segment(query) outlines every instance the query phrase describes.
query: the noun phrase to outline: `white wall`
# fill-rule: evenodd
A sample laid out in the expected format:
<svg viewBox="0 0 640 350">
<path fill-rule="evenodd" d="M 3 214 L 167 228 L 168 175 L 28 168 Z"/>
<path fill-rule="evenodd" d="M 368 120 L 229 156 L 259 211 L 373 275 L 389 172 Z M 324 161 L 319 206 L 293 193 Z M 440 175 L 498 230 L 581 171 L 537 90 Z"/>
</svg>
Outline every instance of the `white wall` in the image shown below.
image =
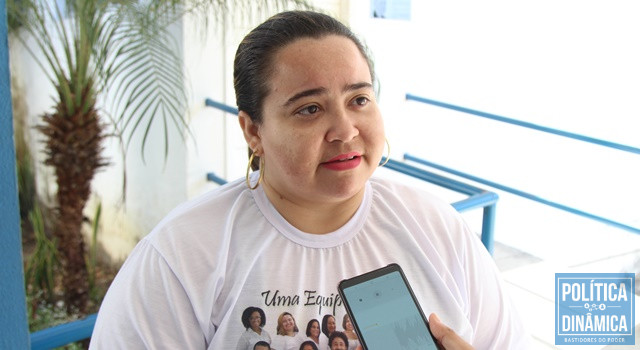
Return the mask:
<svg viewBox="0 0 640 350">
<path fill-rule="evenodd" d="M 637 102 L 640 95 L 640 51 L 635 44 L 640 38 L 639 3 L 632 1 L 537 1 L 515 2 L 494 0 L 488 1 L 413 1 L 412 21 L 371 20 L 365 10 L 369 0 L 353 0 L 351 4 L 351 23 L 355 30 L 363 35 L 374 53 L 378 75 L 381 81 L 380 103 L 385 119 L 387 133 L 396 157 L 408 152 L 444 165 L 542 196 L 584 210 L 640 227 L 640 184 L 640 159 L 638 155 L 616 151 L 538 133 L 414 102 L 404 102 L 404 93 L 410 93 L 461 106 L 633 146 L 640 147 L 640 106 Z M 581 232 L 610 229 L 588 220 L 575 221 L 569 213 L 561 219 L 551 216 L 537 205 L 504 194 L 498 206 L 497 239 L 543 256 L 554 237 L 568 236 L 587 245 L 590 240 L 578 238 Z M 639 247 L 637 239 L 632 246 Z"/>
</svg>

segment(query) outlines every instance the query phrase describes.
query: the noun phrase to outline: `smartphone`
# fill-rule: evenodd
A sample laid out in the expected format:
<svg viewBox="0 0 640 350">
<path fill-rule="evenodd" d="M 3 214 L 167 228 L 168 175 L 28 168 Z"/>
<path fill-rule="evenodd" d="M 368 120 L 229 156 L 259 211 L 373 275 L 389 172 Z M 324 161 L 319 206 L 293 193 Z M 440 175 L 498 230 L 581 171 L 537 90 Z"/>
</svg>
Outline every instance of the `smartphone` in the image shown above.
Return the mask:
<svg viewBox="0 0 640 350">
<path fill-rule="evenodd" d="M 419 305 L 404 273 L 398 264 L 391 264 L 382 268 L 351 278 L 343 280 L 339 283 L 338 289 L 364 350 L 391 349 L 438 349 L 434 338 L 430 331 L 427 319 Z"/>
</svg>

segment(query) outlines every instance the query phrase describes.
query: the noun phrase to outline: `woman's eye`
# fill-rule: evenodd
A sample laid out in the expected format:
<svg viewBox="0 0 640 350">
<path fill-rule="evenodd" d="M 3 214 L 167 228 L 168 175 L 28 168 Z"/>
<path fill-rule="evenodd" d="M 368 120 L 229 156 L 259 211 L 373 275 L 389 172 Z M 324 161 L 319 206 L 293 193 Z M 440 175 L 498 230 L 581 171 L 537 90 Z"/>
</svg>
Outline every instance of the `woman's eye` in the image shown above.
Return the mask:
<svg viewBox="0 0 640 350">
<path fill-rule="evenodd" d="M 311 115 L 316 113 L 319 111 L 319 107 L 316 105 L 310 105 L 308 106 L 303 108 L 298 111 L 297 114 L 307 115 Z"/>
<path fill-rule="evenodd" d="M 367 97 L 363 96 L 358 96 L 354 101 L 356 105 L 363 106 L 367 104 L 370 100 Z"/>
</svg>

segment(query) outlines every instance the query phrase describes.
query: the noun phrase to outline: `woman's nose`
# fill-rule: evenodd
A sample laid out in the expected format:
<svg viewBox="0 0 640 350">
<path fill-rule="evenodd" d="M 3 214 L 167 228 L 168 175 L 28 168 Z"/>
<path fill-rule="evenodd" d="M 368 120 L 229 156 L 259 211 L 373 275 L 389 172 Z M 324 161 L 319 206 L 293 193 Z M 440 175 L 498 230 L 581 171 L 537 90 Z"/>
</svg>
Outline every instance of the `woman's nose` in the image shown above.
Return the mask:
<svg viewBox="0 0 640 350">
<path fill-rule="evenodd" d="M 350 141 L 359 135 L 359 129 L 356 127 L 355 120 L 344 108 L 338 108 L 331 117 L 329 128 L 326 135 L 326 141 L 331 142 L 337 141 L 346 142 Z"/>
</svg>

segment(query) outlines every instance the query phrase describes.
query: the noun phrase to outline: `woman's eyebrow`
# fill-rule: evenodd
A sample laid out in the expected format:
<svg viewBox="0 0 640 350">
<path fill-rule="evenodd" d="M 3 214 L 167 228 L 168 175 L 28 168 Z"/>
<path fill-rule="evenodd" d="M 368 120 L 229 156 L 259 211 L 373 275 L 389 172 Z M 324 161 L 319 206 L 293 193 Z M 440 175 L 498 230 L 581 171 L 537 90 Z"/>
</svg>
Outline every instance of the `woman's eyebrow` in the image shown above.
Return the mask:
<svg viewBox="0 0 640 350">
<path fill-rule="evenodd" d="M 327 89 L 323 87 L 318 87 L 320 88 L 315 88 L 302 91 L 294 95 L 286 101 L 283 105 L 283 107 L 288 107 L 296 101 L 302 98 L 327 93 Z M 372 84 L 367 82 L 358 82 L 360 83 L 348 84 L 343 88 L 343 92 L 347 92 L 361 89 L 365 88 L 369 89 L 372 88 Z"/>
<path fill-rule="evenodd" d="M 372 89 L 373 87 L 371 83 L 365 82 L 360 82 L 358 83 L 350 84 L 346 85 L 343 89 L 343 92 L 347 92 L 357 90 L 364 89 L 362 88 Z"/>
<path fill-rule="evenodd" d="M 327 92 L 327 89 L 323 87 L 319 87 L 321 88 L 316 88 L 305 90 L 294 95 L 286 101 L 283 105 L 283 107 L 287 107 L 292 104 L 296 101 L 302 98 L 315 95 L 319 95 Z"/>
</svg>

